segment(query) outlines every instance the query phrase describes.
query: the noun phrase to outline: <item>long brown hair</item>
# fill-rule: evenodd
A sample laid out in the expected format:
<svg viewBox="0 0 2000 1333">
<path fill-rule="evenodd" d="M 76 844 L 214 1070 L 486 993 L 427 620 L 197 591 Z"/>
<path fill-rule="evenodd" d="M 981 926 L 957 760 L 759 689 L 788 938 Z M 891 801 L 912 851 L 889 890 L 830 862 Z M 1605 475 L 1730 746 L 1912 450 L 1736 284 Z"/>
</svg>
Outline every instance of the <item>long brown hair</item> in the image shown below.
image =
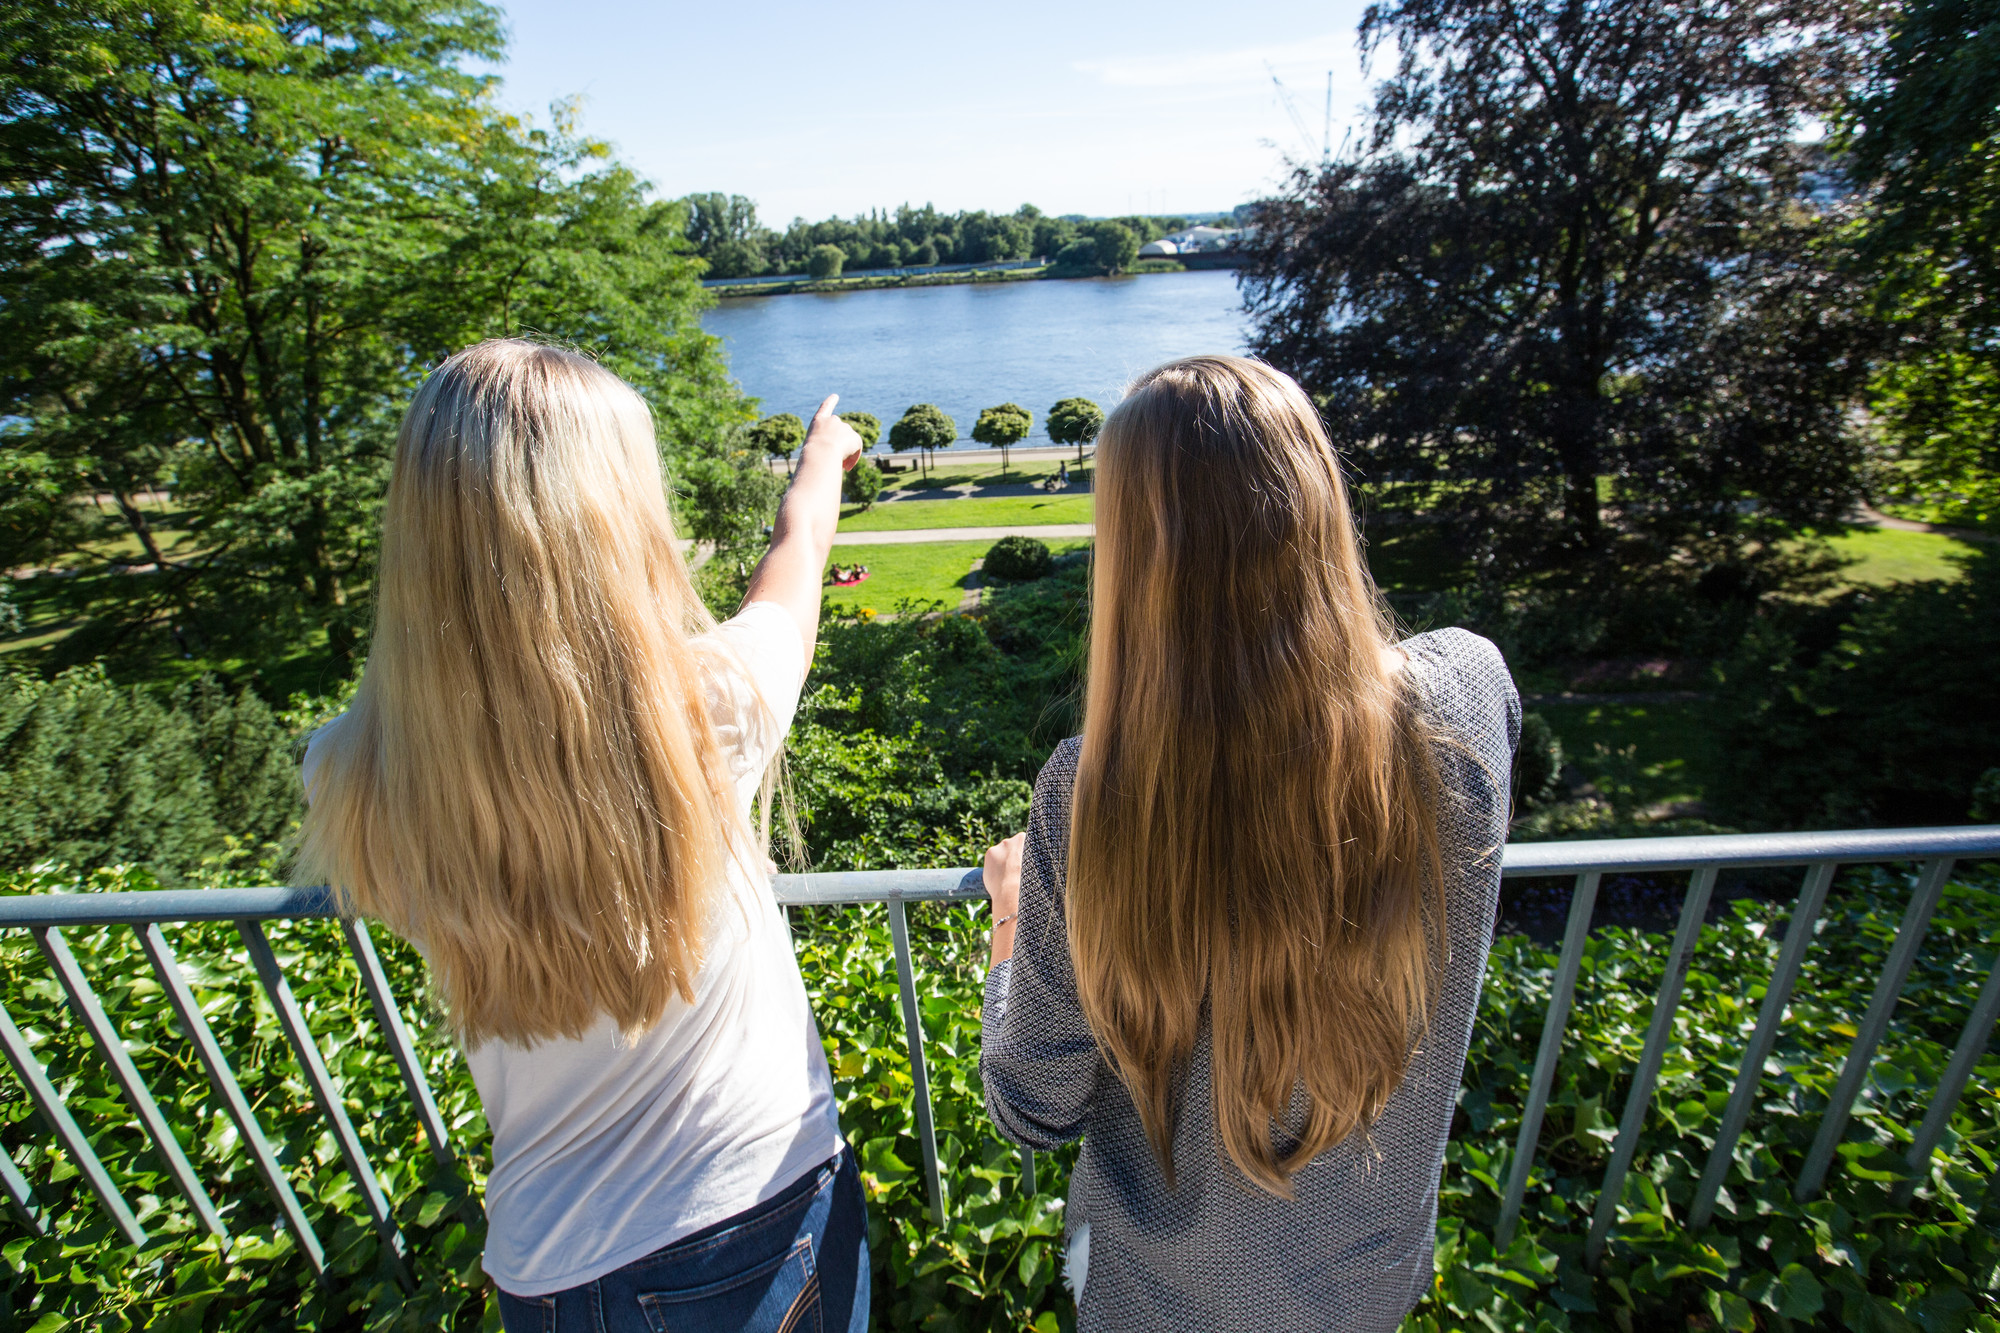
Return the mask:
<svg viewBox="0 0 2000 1333">
<path fill-rule="evenodd" d="M 760 862 L 706 707 L 707 651 L 693 637 L 714 625 L 690 584 L 670 520 L 651 416 L 642 398 L 615 376 L 582 356 L 519 340 L 492 340 L 455 355 L 426 380 L 402 423 L 384 512 L 376 629 L 362 683 L 350 713 L 322 738 L 296 874 L 334 887 L 345 910 L 371 915 L 423 946 L 451 1022 L 468 1046 L 495 1037 L 521 1043 L 583 1033 L 604 1014 L 629 1033 L 655 1024 L 676 994 L 691 1002 L 711 913 L 732 859 Z"/>
<path fill-rule="evenodd" d="M 1339 464 L 1312 403 L 1290 378 L 1256 361 L 1207 355 L 1166 364 L 1141 378 L 1098 435 L 1096 545 L 1085 714 L 1068 852 L 1066 914 L 1078 992 L 1087 1022 L 1130 1093 L 1170 1185 L 1177 1096 L 1206 1008 L 1212 1035 L 1214 1106 L 1220 1145 L 1250 1181 L 1281 1197 L 1307 1161 L 1375 1120 L 1399 1084 L 1429 1015 L 1443 961 L 1443 903 L 1433 760 L 1403 674 L 1393 668 L 1393 624 L 1363 562 Z"/>
</svg>

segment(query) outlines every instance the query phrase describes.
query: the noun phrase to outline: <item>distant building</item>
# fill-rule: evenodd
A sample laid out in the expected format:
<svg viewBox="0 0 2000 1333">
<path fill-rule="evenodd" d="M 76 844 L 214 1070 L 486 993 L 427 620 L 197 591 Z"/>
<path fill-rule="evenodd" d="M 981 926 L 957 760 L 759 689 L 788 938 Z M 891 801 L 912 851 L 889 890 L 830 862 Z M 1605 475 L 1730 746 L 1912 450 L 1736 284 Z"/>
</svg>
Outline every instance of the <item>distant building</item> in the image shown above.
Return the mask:
<svg viewBox="0 0 2000 1333">
<path fill-rule="evenodd" d="M 1196 226 L 1144 244 L 1139 251 L 1139 258 L 1175 258 L 1199 254 L 1211 254 L 1233 250 L 1240 233 L 1240 229 Z"/>
</svg>

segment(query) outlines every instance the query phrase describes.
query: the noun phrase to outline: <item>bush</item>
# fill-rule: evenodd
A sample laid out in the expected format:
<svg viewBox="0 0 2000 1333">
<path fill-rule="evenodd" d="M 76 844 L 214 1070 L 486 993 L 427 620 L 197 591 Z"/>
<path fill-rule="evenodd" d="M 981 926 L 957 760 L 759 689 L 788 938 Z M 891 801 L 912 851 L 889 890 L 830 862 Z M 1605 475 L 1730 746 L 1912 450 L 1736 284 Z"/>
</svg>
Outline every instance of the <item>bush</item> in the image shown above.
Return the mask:
<svg viewBox="0 0 2000 1333">
<path fill-rule="evenodd" d="M 1564 760 L 1561 740 L 1542 713 L 1529 712 L 1523 715 L 1519 742 L 1512 774 L 1513 803 L 1516 815 L 1546 804 L 1561 791 L 1561 771 Z"/>
<path fill-rule="evenodd" d="M 1056 266 L 1067 269 L 1085 269 L 1098 267 L 1096 241 L 1089 238 L 1082 238 L 1063 246 L 1056 256 Z"/>
<path fill-rule="evenodd" d="M 1760 619 L 1722 668 L 1717 725 L 1730 750 L 1708 793 L 1711 805 L 1730 821 L 1765 827 L 1827 827 L 1958 823 L 1968 816 L 1976 783 L 1985 771 L 2000 764 L 2000 710 L 1993 706 L 1992 662 L 2000 659 L 2000 552 L 1987 547 L 1966 558 L 1966 575 L 1956 582 L 1911 584 L 1858 594 L 1826 608 L 1799 608 Z"/>
<path fill-rule="evenodd" d="M 1024 582 L 1039 579 L 1049 573 L 1053 563 L 1053 558 L 1049 547 L 1041 541 L 1031 537 L 1012 535 L 1000 539 L 987 551 L 982 568 L 986 576 L 1014 582 Z"/>
<path fill-rule="evenodd" d="M 808 256 L 808 272 L 814 279 L 826 279 L 840 276 L 846 261 L 845 253 L 837 245 L 823 244 L 814 247 Z"/>
<path fill-rule="evenodd" d="M 48 681 L 19 671 L 0 676 L 0 840 L 10 869 L 52 860 L 85 869 L 121 863 L 142 863 L 168 883 L 178 883 L 208 862 L 250 855 L 275 865 L 279 847 L 303 809 L 292 736 L 262 701 L 246 690 L 232 697 L 211 677 L 181 689 L 164 703 L 138 689 L 119 688 L 96 666 L 74 668 Z"/>
<path fill-rule="evenodd" d="M 842 497 L 848 504 L 858 504 L 865 508 L 872 506 L 883 490 L 883 476 L 880 469 L 869 459 L 863 458 L 844 474 L 842 485 Z"/>
</svg>

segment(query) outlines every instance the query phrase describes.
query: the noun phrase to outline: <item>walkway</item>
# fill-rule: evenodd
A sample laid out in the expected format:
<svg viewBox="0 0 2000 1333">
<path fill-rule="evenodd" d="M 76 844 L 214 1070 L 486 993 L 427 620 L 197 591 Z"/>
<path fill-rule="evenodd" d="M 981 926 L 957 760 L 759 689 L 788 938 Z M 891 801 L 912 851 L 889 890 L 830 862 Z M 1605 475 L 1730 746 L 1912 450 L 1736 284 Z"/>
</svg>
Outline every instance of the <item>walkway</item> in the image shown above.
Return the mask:
<svg viewBox="0 0 2000 1333">
<path fill-rule="evenodd" d="M 2000 537 L 1971 529 L 1947 526 L 1889 516 L 1864 503 L 1859 508 L 1860 523 L 1890 530 L 1917 532 L 1947 536 L 1961 541 L 1980 542 L 2000 542 Z"/>
<path fill-rule="evenodd" d="M 835 546 L 909 544 L 960 541 L 990 541 L 1013 535 L 1033 537 L 1044 540 L 1094 537 L 1094 524 L 1056 524 L 1052 525 L 1000 527 L 947 527 L 904 530 L 837 533 L 834 539 Z"/>
</svg>

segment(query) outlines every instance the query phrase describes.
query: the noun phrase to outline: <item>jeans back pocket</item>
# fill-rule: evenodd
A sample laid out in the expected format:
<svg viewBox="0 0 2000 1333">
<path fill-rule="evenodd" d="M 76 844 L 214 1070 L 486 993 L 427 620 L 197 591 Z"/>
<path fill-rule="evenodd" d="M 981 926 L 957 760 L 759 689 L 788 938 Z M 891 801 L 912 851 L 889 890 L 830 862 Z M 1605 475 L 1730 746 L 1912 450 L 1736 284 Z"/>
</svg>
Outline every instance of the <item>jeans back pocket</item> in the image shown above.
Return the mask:
<svg viewBox="0 0 2000 1333">
<path fill-rule="evenodd" d="M 801 1237 L 787 1252 L 729 1278 L 689 1288 L 638 1293 L 637 1300 L 652 1333 L 822 1333 L 820 1292 L 810 1237 Z"/>
</svg>

